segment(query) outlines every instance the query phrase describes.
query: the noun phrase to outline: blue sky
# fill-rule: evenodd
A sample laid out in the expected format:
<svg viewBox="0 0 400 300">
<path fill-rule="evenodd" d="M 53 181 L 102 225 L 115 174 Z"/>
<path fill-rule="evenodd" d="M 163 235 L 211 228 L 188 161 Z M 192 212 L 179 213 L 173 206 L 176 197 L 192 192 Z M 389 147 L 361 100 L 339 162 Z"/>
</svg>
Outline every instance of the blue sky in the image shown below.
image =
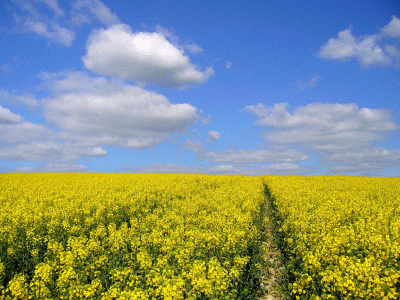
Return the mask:
<svg viewBox="0 0 400 300">
<path fill-rule="evenodd" d="M 262 175 L 266 174 L 400 176 L 400 6 L 397 1 L 204 1 L 158 1 L 38 0 L 26 1 L 8 1 L 0 11 L 0 38 L 3 46 L 0 50 L 0 172 L 163 172 Z"/>
</svg>

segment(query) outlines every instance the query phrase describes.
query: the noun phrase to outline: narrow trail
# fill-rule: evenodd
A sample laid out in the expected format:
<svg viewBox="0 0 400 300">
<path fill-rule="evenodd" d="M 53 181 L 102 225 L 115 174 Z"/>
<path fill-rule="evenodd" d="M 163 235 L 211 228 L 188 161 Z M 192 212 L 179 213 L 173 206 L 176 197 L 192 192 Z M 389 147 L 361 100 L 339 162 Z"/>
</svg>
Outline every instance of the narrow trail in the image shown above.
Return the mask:
<svg viewBox="0 0 400 300">
<path fill-rule="evenodd" d="M 261 289 L 266 292 L 257 299 L 259 300 L 282 300 L 287 299 L 284 295 L 280 286 L 282 280 L 282 273 L 283 267 L 281 259 L 282 255 L 277 246 L 275 238 L 273 233 L 271 211 L 271 206 L 267 196 L 266 196 L 265 200 L 266 210 L 266 217 L 269 220 L 262 234 L 263 245 L 267 247 L 268 252 L 264 258 L 267 264 L 268 269 L 265 275 L 261 277 Z"/>
</svg>

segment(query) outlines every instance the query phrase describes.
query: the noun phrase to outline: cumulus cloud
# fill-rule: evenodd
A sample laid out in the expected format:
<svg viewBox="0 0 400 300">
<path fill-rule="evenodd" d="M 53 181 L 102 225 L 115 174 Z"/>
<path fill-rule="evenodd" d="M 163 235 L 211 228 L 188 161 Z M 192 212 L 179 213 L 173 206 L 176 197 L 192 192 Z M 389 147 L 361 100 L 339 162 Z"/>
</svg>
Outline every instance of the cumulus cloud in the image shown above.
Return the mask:
<svg viewBox="0 0 400 300">
<path fill-rule="evenodd" d="M 371 142 L 381 140 L 389 133 L 399 128 L 391 119 L 390 111 L 380 109 L 371 109 L 365 108 L 359 109 L 356 104 L 330 104 L 314 103 L 299 107 L 291 114 L 287 109 L 289 103 L 280 103 L 270 107 L 265 107 L 262 103 L 255 106 L 247 106 L 244 110 L 257 117 L 255 124 L 264 127 L 271 127 L 277 130 L 265 134 L 265 138 L 269 141 L 279 144 L 293 144 L 302 143 L 315 150 L 340 150 L 369 145 Z"/>
<path fill-rule="evenodd" d="M 127 85 L 122 81 L 103 78 L 92 78 L 83 72 L 62 71 L 58 73 L 43 73 L 39 76 L 43 82 L 42 88 L 46 89 L 50 92 L 49 96 L 41 100 L 44 115 L 48 125 L 36 124 L 26 121 L 20 116 L 0 106 L 0 141 L 2 145 L 0 149 L 0 159 L 19 161 L 44 162 L 52 162 L 56 163 L 71 162 L 85 156 L 100 157 L 108 154 L 101 145 L 125 147 L 135 149 L 142 149 L 156 146 L 199 120 L 196 108 L 188 104 L 171 104 L 165 96 L 146 90 L 137 86 Z M 8 92 L 3 92 L 5 96 L 12 98 Z"/>
<path fill-rule="evenodd" d="M 49 139 L 55 139 L 57 134 L 53 131 L 40 124 L 35 124 L 27 121 L 23 121 L 19 123 L 9 124 L 0 124 L 0 141 L 6 144 L 10 144 L 25 143 L 33 141 L 43 141 Z"/>
<path fill-rule="evenodd" d="M 203 155 L 213 163 L 222 163 L 220 162 L 229 163 L 239 164 L 258 163 L 271 163 L 275 162 L 290 163 L 303 161 L 308 159 L 307 155 L 301 153 L 295 150 L 291 149 L 274 150 L 262 149 L 231 149 L 227 150 L 223 150 L 218 152 L 209 152 Z"/>
<path fill-rule="evenodd" d="M 353 35 L 351 28 L 339 32 L 338 37 L 329 39 L 327 43 L 321 47 L 317 54 L 320 58 L 336 60 L 334 59 L 356 58 L 362 67 L 368 67 L 372 65 L 379 65 L 383 66 L 388 65 L 393 65 L 397 66 L 398 50 L 395 46 L 385 44 L 381 46 L 379 44 L 385 36 L 396 37 L 400 37 L 400 20 L 394 15 L 391 22 L 383 28 L 379 34 L 370 35 L 366 35 L 360 38 Z"/>
<path fill-rule="evenodd" d="M 377 45 L 377 36 L 368 36 L 358 41 L 352 34 L 351 29 L 347 29 L 339 33 L 338 38 L 332 38 L 323 46 L 318 54 L 321 58 L 330 59 L 341 59 L 345 58 L 356 57 L 362 66 L 367 67 L 373 64 L 379 64 L 383 65 L 388 64 L 391 60 L 389 56 L 385 53 L 381 47 Z"/>
<path fill-rule="evenodd" d="M 372 174 L 385 168 L 390 167 L 400 166 L 400 150 L 388 150 L 382 147 L 370 147 L 372 148 L 360 149 L 345 153 L 333 153 L 322 158 L 322 164 L 333 165 L 329 170 L 330 173 L 350 173 L 361 172 L 367 174 Z"/>
<path fill-rule="evenodd" d="M 247 106 L 244 110 L 256 117 L 255 124 L 269 129 L 264 135 L 266 140 L 275 144 L 294 145 L 299 145 L 310 151 L 316 151 L 324 164 L 332 166 L 332 170 L 336 171 L 348 168 L 364 172 L 368 168 L 372 171 L 385 167 L 389 164 L 396 165 L 398 161 L 396 151 L 392 152 L 373 146 L 377 142 L 383 141 L 400 127 L 394 123 L 389 110 L 379 109 L 360 108 L 355 104 L 330 104 L 314 103 L 296 108 L 293 113 L 288 112 L 288 103 L 280 103 L 270 107 L 265 107 L 262 103 L 255 106 Z M 385 162 L 380 159 L 385 158 Z"/>
<path fill-rule="evenodd" d="M 85 77 L 82 72 L 56 81 L 56 75 L 52 74 L 47 77 L 58 92 L 56 96 L 47 100 L 44 105 L 46 120 L 56 125 L 71 139 L 79 139 L 90 141 L 94 144 L 100 144 L 136 148 L 144 148 L 157 145 L 170 133 L 184 130 L 190 125 L 198 121 L 199 117 L 196 112 L 196 108 L 188 104 L 171 104 L 165 96 L 145 90 L 139 87 L 120 83 L 105 79 Z M 88 83 L 88 91 L 84 92 L 81 84 L 77 82 L 76 78 L 82 78 L 84 82 Z M 93 89 L 98 85 L 103 87 L 98 90 Z M 63 76 L 69 72 L 59 75 Z"/>
<path fill-rule="evenodd" d="M 0 106 L 0 124 L 16 124 L 21 122 L 23 118 L 19 115 L 13 113 L 9 110 Z"/>
<path fill-rule="evenodd" d="M 52 92 L 55 96 L 70 93 L 91 93 L 106 94 L 115 93 L 121 90 L 125 85 L 122 80 L 114 79 L 108 79 L 104 77 L 90 77 L 86 72 L 80 71 L 76 71 L 62 70 L 64 71 L 50 73 L 42 72 L 40 73 L 39 77 L 42 81 L 43 88 L 44 88 Z"/>
<path fill-rule="evenodd" d="M 209 143 L 213 143 L 217 141 L 221 136 L 219 132 L 212 130 L 211 129 L 208 133 L 208 137 L 207 142 Z"/>
<path fill-rule="evenodd" d="M 152 84 L 163 87 L 182 88 L 194 84 L 200 84 L 206 82 L 214 72 L 211 66 L 203 72 L 198 70 L 196 66 L 190 63 L 189 57 L 185 55 L 183 51 L 167 40 L 165 36 L 161 33 L 153 32 L 154 33 L 142 32 L 133 33 L 128 25 L 120 24 L 106 29 L 94 30 L 90 36 L 87 43 L 87 53 L 82 59 L 86 68 L 103 75 L 118 77 L 133 81 L 142 86 Z"/>
<path fill-rule="evenodd" d="M 392 19 L 389 24 L 386 25 L 381 31 L 383 35 L 389 36 L 395 38 L 400 37 L 400 19 L 394 15 L 393 14 Z"/>
</svg>

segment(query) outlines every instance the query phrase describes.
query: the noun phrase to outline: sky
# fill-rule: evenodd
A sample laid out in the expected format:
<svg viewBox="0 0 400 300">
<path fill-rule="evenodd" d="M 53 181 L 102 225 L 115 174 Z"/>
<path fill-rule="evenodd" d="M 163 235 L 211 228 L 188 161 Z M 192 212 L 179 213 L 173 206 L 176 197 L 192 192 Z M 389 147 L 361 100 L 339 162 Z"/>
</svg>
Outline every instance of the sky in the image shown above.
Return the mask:
<svg viewBox="0 0 400 300">
<path fill-rule="evenodd" d="M 398 177 L 400 173 L 400 4 L 397 0 L 313 1 L 275 0 L 253 1 L 201 1 L 55 0 L 3 1 L 0 13 L 0 172 L 98 172 L 239 174 L 251 176 L 268 175 L 337 175 Z"/>
</svg>

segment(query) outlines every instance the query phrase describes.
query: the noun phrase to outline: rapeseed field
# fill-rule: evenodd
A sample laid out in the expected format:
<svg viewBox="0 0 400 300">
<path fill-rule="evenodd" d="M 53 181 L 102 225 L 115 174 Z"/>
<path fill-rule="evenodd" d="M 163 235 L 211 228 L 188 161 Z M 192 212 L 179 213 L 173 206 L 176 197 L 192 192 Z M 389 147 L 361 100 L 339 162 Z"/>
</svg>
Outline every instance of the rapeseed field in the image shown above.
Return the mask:
<svg viewBox="0 0 400 300">
<path fill-rule="evenodd" d="M 263 219 L 264 187 L 259 177 L 173 174 L 15 174 L 0 174 L 0 299 L 213 299 L 245 299 L 254 294 L 261 261 L 260 229 Z"/>
<path fill-rule="evenodd" d="M 260 176 L 179 174 L 15 174 L 0 174 L 0 299 L 253 299 L 257 296 L 260 278 L 266 267 L 263 257 L 267 250 L 261 244 L 261 233 L 267 221 L 274 223 L 275 237 L 283 254 L 285 281 L 279 281 L 286 291 L 288 299 L 400 299 L 400 178 L 384 178 L 331 176 L 300 177 L 296 176 Z M 271 220 L 265 218 L 265 192 L 268 196 Z"/>
<path fill-rule="evenodd" d="M 400 299 L 400 178 L 382 178 L 331 176 L 302 177 L 294 176 L 262 176 L 262 180 L 268 188 L 269 197 L 275 212 L 276 234 L 284 254 L 288 283 L 288 294 L 294 299 Z"/>
</svg>

